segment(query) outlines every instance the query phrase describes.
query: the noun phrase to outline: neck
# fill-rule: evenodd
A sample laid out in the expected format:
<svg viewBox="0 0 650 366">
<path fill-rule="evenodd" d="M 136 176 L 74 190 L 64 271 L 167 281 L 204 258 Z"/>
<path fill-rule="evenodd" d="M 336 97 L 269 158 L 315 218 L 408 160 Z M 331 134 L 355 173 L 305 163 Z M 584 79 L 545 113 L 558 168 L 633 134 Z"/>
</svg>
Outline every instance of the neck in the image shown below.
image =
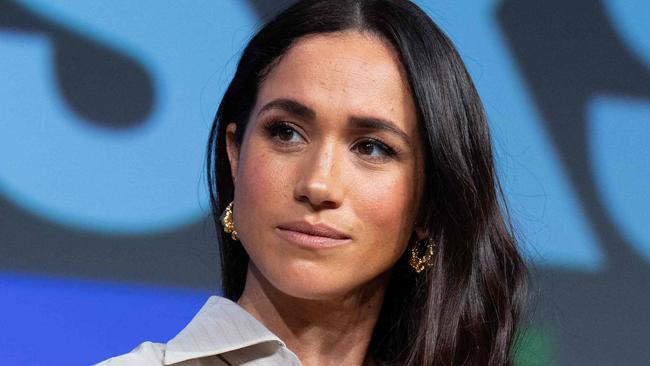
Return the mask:
<svg viewBox="0 0 650 366">
<path fill-rule="evenodd" d="M 372 283 L 364 286 L 363 290 L 354 291 L 334 299 L 318 300 L 306 300 L 287 295 L 272 286 L 254 266 L 250 264 L 243 294 L 238 301 L 240 305 L 286 343 L 288 347 L 297 355 L 303 365 L 372 365 L 368 350 L 374 327 L 377 321 L 383 300 L 388 274 L 383 275 Z"/>
</svg>

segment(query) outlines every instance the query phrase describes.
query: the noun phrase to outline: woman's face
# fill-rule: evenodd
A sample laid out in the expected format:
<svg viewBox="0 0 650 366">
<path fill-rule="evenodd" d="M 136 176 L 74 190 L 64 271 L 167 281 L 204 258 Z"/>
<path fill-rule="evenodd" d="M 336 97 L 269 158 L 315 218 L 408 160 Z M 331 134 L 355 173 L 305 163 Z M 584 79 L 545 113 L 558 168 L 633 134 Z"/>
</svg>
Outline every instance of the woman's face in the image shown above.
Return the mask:
<svg viewBox="0 0 650 366">
<path fill-rule="evenodd" d="M 271 70 L 261 85 L 239 150 L 234 143 L 234 122 L 227 127 L 227 147 L 235 186 L 234 225 L 253 265 L 273 287 L 291 296 L 307 299 L 330 299 L 352 293 L 386 274 L 404 252 L 413 233 L 418 203 L 422 194 L 423 155 L 414 102 L 396 52 L 384 40 L 354 31 L 305 37 L 294 44 Z M 320 224 L 335 229 L 339 234 L 308 235 L 309 226 Z M 424 236 L 423 230 L 417 229 L 418 237 Z M 336 238 L 324 238 L 319 235 L 328 235 Z"/>
</svg>

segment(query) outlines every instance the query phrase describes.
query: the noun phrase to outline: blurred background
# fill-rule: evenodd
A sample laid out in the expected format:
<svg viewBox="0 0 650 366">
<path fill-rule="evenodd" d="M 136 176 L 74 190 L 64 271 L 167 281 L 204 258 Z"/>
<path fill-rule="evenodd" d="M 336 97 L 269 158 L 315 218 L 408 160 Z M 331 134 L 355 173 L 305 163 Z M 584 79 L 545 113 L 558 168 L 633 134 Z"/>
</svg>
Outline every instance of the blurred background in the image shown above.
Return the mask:
<svg viewBox="0 0 650 366">
<path fill-rule="evenodd" d="M 183 328 L 210 295 L 219 293 L 218 251 L 206 193 L 204 151 L 212 118 L 244 45 L 261 22 L 290 2 L 267 0 L 169 1 L 0 0 L 0 364 L 5 365 L 85 365 L 129 351 L 143 341 L 165 342 Z M 473 76 L 489 114 L 499 169 L 522 248 L 533 272 L 536 300 L 517 358 L 517 365 L 650 365 L 650 83 L 650 3 L 646 0 L 515 0 L 417 1 L 454 41 Z"/>
</svg>

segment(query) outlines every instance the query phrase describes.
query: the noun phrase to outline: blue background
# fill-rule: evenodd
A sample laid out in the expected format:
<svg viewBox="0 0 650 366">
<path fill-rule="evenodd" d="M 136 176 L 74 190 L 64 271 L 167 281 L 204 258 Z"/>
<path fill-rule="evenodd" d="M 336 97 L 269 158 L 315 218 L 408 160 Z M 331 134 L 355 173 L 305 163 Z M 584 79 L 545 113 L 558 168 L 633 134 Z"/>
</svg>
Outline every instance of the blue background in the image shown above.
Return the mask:
<svg viewBox="0 0 650 366">
<path fill-rule="evenodd" d="M 219 268 L 215 234 L 209 221 L 203 154 L 212 117 L 245 43 L 264 18 L 278 9 L 275 1 L 124 1 L 96 2 L 80 1 L 0 1 L 0 307 L 0 359 L 3 365 L 88 364 L 129 351 L 144 340 L 166 342 L 183 327 L 211 294 L 218 293 Z M 650 363 L 650 322 L 646 316 L 650 305 L 650 147 L 650 3 L 643 0 L 619 0 L 560 2 L 464 0 L 460 1 L 417 1 L 454 41 L 471 72 L 489 115 L 499 171 L 523 251 L 533 270 L 538 303 L 520 364 L 595 365 L 641 365 Z"/>
</svg>

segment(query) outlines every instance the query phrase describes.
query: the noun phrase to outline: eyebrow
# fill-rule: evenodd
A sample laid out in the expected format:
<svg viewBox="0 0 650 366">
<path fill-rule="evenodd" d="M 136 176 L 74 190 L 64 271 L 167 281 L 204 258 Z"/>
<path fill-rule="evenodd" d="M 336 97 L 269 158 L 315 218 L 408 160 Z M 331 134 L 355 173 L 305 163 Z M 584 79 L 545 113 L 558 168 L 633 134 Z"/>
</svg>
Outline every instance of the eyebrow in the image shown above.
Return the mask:
<svg viewBox="0 0 650 366">
<path fill-rule="evenodd" d="M 351 116 L 348 121 L 352 128 L 363 129 L 383 130 L 394 133 L 403 139 L 407 144 L 411 144 L 409 136 L 390 120 L 376 117 L 360 116 Z M 312 122 L 316 117 L 316 112 L 312 109 L 301 103 L 294 100 L 281 98 L 282 99 L 275 99 L 264 105 L 257 114 L 259 116 L 264 112 L 273 109 L 279 109 L 288 113 L 305 119 Z"/>
<path fill-rule="evenodd" d="M 410 140 L 409 136 L 392 122 L 388 120 L 380 118 L 372 117 L 350 117 L 349 123 L 354 127 L 360 129 L 367 129 L 382 130 L 394 133 L 403 139 L 405 143 L 410 144 Z"/>
<path fill-rule="evenodd" d="M 294 100 L 288 99 L 275 99 L 270 102 L 264 105 L 260 110 L 257 115 L 261 115 L 265 111 L 273 109 L 279 109 L 296 116 L 304 118 L 310 120 L 315 120 L 316 114 L 314 110 Z"/>
</svg>

